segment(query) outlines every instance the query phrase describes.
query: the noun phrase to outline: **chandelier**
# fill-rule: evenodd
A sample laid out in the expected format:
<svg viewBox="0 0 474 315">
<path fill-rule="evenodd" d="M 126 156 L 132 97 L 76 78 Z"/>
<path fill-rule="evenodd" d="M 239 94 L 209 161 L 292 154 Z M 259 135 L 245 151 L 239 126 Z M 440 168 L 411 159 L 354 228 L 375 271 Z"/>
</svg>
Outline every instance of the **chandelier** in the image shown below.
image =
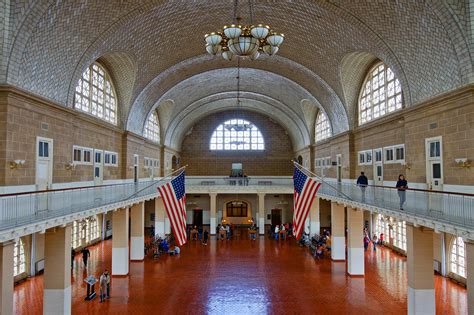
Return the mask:
<svg viewBox="0 0 474 315">
<path fill-rule="evenodd" d="M 234 56 L 241 57 L 247 57 L 254 61 L 263 53 L 271 56 L 276 54 L 284 40 L 284 35 L 271 30 L 270 26 L 263 24 L 259 24 L 253 25 L 253 11 L 252 0 L 249 1 L 250 25 L 239 25 L 240 18 L 236 16 L 238 0 L 234 0 L 234 23 L 229 25 L 224 26 L 222 32 L 212 32 L 205 35 L 206 50 L 210 55 L 215 55 L 221 52 L 224 59 L 230 61 Z"/>
</svg>

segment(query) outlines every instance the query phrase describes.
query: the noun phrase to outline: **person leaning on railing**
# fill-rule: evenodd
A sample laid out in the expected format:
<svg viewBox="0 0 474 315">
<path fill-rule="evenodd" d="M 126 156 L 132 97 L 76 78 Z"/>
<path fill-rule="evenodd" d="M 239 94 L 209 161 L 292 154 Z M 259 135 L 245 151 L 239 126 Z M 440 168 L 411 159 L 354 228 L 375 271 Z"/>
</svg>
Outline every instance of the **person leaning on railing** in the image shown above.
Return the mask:
<svg viewBox="0 0 474 315">
<path fill-rule="evenodd" d="M 404 176 L 403 174 L 400 174 L 398 178 L 398 180 L 396 184 L 396 188 L 398 189 L 398 193 L 400 200 L 400 210 L 404 210 L 403 207 L 404 202 L 405 204 L 406 198 L 406 189 L 408 189 L 408 186 L 407 181 Z"/>
</svg>

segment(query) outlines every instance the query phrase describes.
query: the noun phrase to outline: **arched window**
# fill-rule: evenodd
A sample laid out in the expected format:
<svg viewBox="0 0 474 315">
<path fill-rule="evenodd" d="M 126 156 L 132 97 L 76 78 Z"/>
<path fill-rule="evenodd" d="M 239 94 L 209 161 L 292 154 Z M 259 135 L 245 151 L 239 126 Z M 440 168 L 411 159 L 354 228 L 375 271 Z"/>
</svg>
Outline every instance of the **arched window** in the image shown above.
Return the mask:
<svg viewBox="0 0 474 315">
<path fill-rule="evenodd" d="M 402 108 L 403 104 L 402 93 L 400 82 L 395 76 L 392 70 L 388 66 L 381 62 L 376 65 L 369 71 L 362 89 L 359 101 L 359 126 L 374 119 L 378 118 Z"/>
<path fill-rule="evenodd" d="M 331 128 L 327 115 L 322 111 L 320 110 L 318 113 L 316 121 L 315 130 L 315 140 L 316 142 L 321 141 L 328 138 L 332 135 Z"/>
<path fill-rule="evenodd" d="M 398 221 L 396 225 L 395 240 L 395 246 L 403 250 L 406 250 L 407 248 L 406 228 L 406 222 L 404 221 Z"/>
<path fill-rule="evenodd" d="M 250 122 L 242 119 L 231 119 L 218 126 L 212 134 L 210 142 L 210 150 L 264 150 L 264 140 L 262 134 L 256 126 Z"/>
<path fill-rule="evenodd" d="M 14 276 L 20 275 L 26 271 L 26 264 L 24 246 L 22 239 L 21 238 L 15 243 L 14 248 Z"/>
<path fill-rule="evenodd" d="M 465 246 L 464 242 L 461 237 L 455 237 L 452 244 L 451 249 L 451 257 L 450 268 L 453 273 L 463 277 L 466 277 L 466 263 Z"/>
<path fill-rule="evenodd" d="M 88 243 L 98 238 L 99 236 L 99 226 L 97 216 L 95 216 L 87 219 L 87 225 L 86 242 Z"/>
<path fill-rule="evenodd" d="M 79 247 L 81 245 L 80 232 L 80 227 L 78 221 L 74 221 L 73 224 L 71 231 L 71 240 L 72 246 L 74 249 Z"/>
<path fill-rule="evenodd" d="M 93 63 L 84 71 L 76 86 L 75 97 L 75 109 L 85 112 L 113 124 L 117 124 L 117 103 L 114 89 L 109 76 L 104 69 L 98 63 Z"/>
<path fill-rule="evenodd" d="M 157 113 L 154 111 L 148 118 L 145 125 L 144 134 L 145 137 L 155 142 L 159 143 L 160 141 L 160 130 L 158 118 Z"/>
</svg>

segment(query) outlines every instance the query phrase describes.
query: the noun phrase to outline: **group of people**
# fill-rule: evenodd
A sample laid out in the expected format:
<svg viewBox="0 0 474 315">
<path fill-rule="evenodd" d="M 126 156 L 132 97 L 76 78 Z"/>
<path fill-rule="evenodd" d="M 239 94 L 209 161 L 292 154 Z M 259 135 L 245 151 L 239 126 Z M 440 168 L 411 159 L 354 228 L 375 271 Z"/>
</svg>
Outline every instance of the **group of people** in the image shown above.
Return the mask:
<svg viewBox="0 0 474 315">
<path fill-rule="evenodd" d="M 404 175 L 400 174 L 397 181 L 396 186 L 400 202 L 399 204 L 399 208 L 400 210 L 404 210 L 403 208 L 406 201 L 406 191 L 408 188 L 408 184 L 406 179 Z M 360 187 L 362 196 L 362 202 L 365 202 L 365 194 L 366 188 L 368 185 L 368 179 L 364 172 L 361 172 L 360 175 L 357 180 L 356 184 Z"/>
<path fill-rule="evenodd" d="M 317 259 L 321 259 L 324 257 L 324 253 L 326 252 L 330 252 L 331 250 L 332 242 L 331 235 L 329 230 L 324 229 L 322 235 L 320 236 L 317 235 L 313 236 L 312 241 L 311 247 L 312 247 L 314 251 L 314 255 Z"/>
<path fill-rule="evenodd" d="M 276 239 L 274 240 L 279 240 L 279 239 L 283 240 L 292 235 L 293 227 L 292 223 L 285 223 L 287 224 L 272 225 L 270 228 L 269 233 L 270 237 Z"/>
<path fill-rule="evenodd" d="M 234 228 L 235 228 L 233 224 L 226 224 L 222 223 L 224 224 L 219 224 L 217 227 L 217 233 L 220 240 L 226 240 L 224 239 L 230 240 L 234 234 Z"/>
<path fill-rule="evenodd" d="M 371 241 L 372 243 L 374 252 L 375 250 L 376 252 L 376 245 L 384 246 L 384 234 L 382 233 L 380 233 L 379 237 L 374 233 L 371 239 L 370 236 L 367 230 L 368 229 L 364 229 L 364 237 L 363 241 L 364 245 L 364 250 L 367 251 Z"/>
<path fill-rule="evenodd" d="M 190 225 L 187 229 L 188 237 L 189 238 L 192 240 L 198 240 L 202 241 L 203 246 L 208 244 L 209 235 L 209 231 L 207 229 L 203 229 L 202 226 L 197 227 L 199 226 L 194 225 L 191 229 Z"/>
</svg>

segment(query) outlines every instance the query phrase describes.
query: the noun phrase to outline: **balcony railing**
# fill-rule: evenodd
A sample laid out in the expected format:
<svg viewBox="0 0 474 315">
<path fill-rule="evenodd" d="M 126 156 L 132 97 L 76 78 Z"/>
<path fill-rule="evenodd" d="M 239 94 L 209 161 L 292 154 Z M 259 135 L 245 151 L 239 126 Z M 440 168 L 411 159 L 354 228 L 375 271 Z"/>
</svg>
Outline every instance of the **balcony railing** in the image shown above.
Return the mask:
<svg viewBox="0 0 474 315">
<path fill-rule="evenodd" d="M 156 188 L 162 180 L 145 182 L 75 188 L 4 195 L 0 195 L 0 232 L 38 222 L 98 208 L 109 208 L 127 201 L 143 200 L 157 195 Z M 404 210 L 400 210 L 398 190 L 392 187 L 376 186 L 369 186 L 364 189 L 353 184 L 329 182 L 324 181 L 318 193 L 330 199 L 339 200 L 345 200 L 409 214 L 464 228 L 474 230 L 474 195 L 446 192 L 440 192 L 412 189 L 406 190 L 406 202 L 403 206 Z M 210 187 L 219 185 L 234 186 L 247 186 L 251 190 L 254 186 L 256 191 L 270 185 L 274 186 L 291 188 L 293 184 L 290 176 L 253 176 L 246 178 L 231 178 L 223 176 L 200 177 L 196 176 L 187 176 L 186 181 L 186 186 L 206 186 Z"/>
<path fill-rule="evenodd" d="M 459 227 L 463 227 L 469 229 L 474 229 L 474 195 L 461 193 L 413 189 L 408 189 L 404 192 L 406 200 L 402 206 L 403 210 L 401 210 L 399 192 L 395 187 L 379 186 L 373 186 L 361 187 L 354 184 L 330 182 L 324 182 L 318 192 L 329 197 L 334 197 L 369 205 L 380 208 L 397 211 L 432 220 L 442 223 L 448 223 Z"/>
</svg>

